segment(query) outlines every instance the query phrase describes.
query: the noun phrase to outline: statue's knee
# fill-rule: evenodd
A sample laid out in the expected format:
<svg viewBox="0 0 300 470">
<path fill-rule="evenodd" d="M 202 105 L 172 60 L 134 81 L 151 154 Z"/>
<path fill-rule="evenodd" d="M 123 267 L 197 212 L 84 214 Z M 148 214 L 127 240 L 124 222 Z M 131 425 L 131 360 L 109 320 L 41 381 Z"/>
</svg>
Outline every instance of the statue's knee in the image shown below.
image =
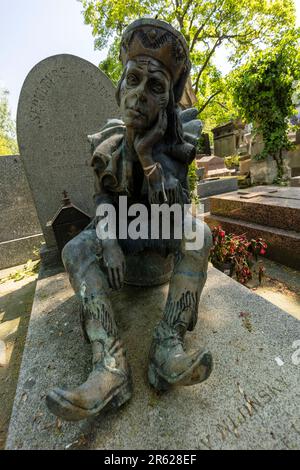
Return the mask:
<svg viewBox="0 0 300 470">
<path fill-rule="evenodd" d="M 204 229 L 204 248 L 208 251 L 210 251 L 211 248 L 213 243 L 211 230 L 210 229 L 208 225 L 204 222 L 203 221 Z"/>
<path fill-rule="evenodd" d="M 78 255 L 79 251 L 78 244 L 75 238 L 71 240 L 64 246 L 64 247 L 62 251 L 61 257 L 64 265 L 67 271 L 69 271 L 75 259 L 78 259 Z"/>
<path fill-rule="evenodd" d="M 199 242 L 199 247 L 195 250 L 199 255 L 201 257 L 205 256 L 206 258 L 209 254 L 210 250 L 212 246 L 212 236 L 211 231 L 207 224 L 206 223 L 201 221 L 196 226 L 197 234 Z"/>
<path fill-rule="evenodd" d="M 71 250 L 69 246 L 68 246 L 70 242 L 68 242 L 64 247 L 62 251 L 61 256 L 63 263 L 66 269 L 67 269 L 69 264 L 70 264 L 71 258 Z"/>
</svg>

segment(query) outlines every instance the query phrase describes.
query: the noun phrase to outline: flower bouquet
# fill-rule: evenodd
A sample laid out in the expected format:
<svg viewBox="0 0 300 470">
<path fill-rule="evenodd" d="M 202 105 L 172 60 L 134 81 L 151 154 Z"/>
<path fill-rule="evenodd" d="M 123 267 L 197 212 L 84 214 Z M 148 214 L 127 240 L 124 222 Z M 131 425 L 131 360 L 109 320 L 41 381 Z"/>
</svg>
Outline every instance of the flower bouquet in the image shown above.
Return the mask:
<svg viewBox="0 0 300 470">
<path fill-rule="evenodd" d="M 262 238 L 248 240 L 245 234 L 239 235 L 229 233 L 228 235 L 220 226 L 212 228 L 213 244 L 210 255 L 210 260 L 215 267 L 225 273 L 231 276 L 235 273 L 237 281 L 245 285 L 252 277 L 252 268 L 259 255 L 265 255 L 268 246 Z M 264 268 L 261 264 L 259 267 L 259 281 L 261 281 L 264 272 Z"/>
</svg>

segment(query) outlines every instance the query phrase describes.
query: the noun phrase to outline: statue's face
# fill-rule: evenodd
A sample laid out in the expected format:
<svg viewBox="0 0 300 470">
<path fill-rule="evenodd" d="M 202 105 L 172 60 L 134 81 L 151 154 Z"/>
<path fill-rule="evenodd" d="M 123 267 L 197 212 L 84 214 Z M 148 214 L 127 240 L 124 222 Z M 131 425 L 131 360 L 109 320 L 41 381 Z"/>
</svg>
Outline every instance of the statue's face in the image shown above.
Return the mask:
<svg viewBox="0 0 300 470">
<path fill-rule="evenodd" d="M 159 112 L 167 107 L 169 100 L 169 94 L 171 83 L 171 79 L 170 75 L 164 66 L 159 62 L 151 57 L 141 56 L 127 62 L 125 76 L 122 82 L 120 90 L 120 105 L 123 119 L 126 126 L 138 130 L 146 130 L 152 127 L 158 118 Z"/>
</svg>

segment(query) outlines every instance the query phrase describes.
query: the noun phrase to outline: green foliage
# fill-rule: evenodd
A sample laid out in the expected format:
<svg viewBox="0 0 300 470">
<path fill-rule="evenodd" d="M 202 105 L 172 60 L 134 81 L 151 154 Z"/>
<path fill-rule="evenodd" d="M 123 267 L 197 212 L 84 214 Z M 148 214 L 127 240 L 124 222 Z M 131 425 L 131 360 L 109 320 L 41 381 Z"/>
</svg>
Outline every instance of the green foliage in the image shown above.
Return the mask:
<svg viewBox="0 0 300 470">
<path fill-rule="evenodd" d="M 197 154 L 205 154 L 205 150 L 206 150 L 204 134 L 202 133 L 199 139 L 198 140 L 196 147 L 196 150 Z"/>
<path fill-rule="evenodd" d="M 233 102 L 230 86 L 231 77 L 229 73 L 227 77 L 222 77 L 221 74 L 212 73 L 212 67 L 209 67 L 204 74 L 201 83 L 201 88 L 198 95 L 200 95 L 198 99 L 199 104 L 203 106 L 203 109 L 200 113 L 201 118 L 204 123 L 204 131 L 210 133 L 211 138 L 213 138 L 211 131 L 212 129 L 225 123 L 238 118 L 238 112 L 236 107 Z M 205 96 L 212 96 L 217 93 L 211 101 L 206 106 Z"/>
<path fill-rule="evenodd" d="M 4 283 L 8 281 L 12 280 L 15 282 L 17 282 L 26 278 L 34 276 L 38 274 L 40 265 L 40 260 L 36 261 L 28 260 L 26 264 L 21 268 L 14 272 L 8 276 L 0 280 L 0 284 Z"/>
<path fill-rule="evenodd" d="M 195 161 L 193 161 L 189 167 L 188 173 L 189 187 L 191 194 L 196 190 L 197 184 L 197 174 L 196 169 L 197 171 L 197 166 Z"/>
<path fill-rule="evenodd" d="M 1 130 L 0 133 L 0 156 L 9 155 L 14 155 L 18 153 L 18 148 L 16 143 L 15 140 L 12 139 L 7 137 L 7 136 L 2 135 Z"/>
<path fill-rule="evenodd" d="M 236 111 L 233 106 L 231 93 L 228 84 L 228 78 L 224 78 L 221 72 L 214 63 L 215 54 L 220 48 L 230 61 L 233 68 L 238 66 L 250 56 L 251 52 L 257 51 L 264 47 L 272 46 L 295 25 L 295 11 L 294 0 L 238 0 L 204 0 L 200 1 L 184 0 L 126 0 L 78 0 L 82 3 L 85 22 L 91 25 L 95 41 L 96 48 L 101 49 L 110 45 L 107 59 L 100 64 L 105 73 L 116 83 L 120 77 L 121 69 L 119 62 L 118 46 L 122 32 L 126 26 L 133 20 L 143 16 L 148 16 L 165 20 L 171 23 L 182 32 L 188 43 L 193 66 L 192 73 L 193 86 L 197 96 L 201 119 L 205 121 L 205 130 L 209 130 L 217 125 L 236 117 Z"/>
<path fill-rule="evenodd" d="M 275 47 L 265 49 L 254 56 L 235 73 L 233 84 L 233 94 L 235 102 L 240 111 L 241 116 L 248 122 L 253 122 L 256 131 L 262 135 L 264 143 L 264 147 L 261 153 L 256 156 L 258 160 L 263 159 L 270 155 L 276 160 L 278 168 L 278 179 L 282 177 L 283 170 L 282 159 L 282 150 L 290 147 L 287 133 L 289 124 L 288 119 L 294 112 L 293 96 L 297 82 L 300 78 L 300 58 L 298 41 L 300 37 L 300 30 L 291 29 L 289 33 L 279 41 Z"/>
<path fill-rule="evenodd" d="M 15 133 L 15 126 L 13 121 L 11 118 L 8 105 L 8 101 L 7 97 L 8 93 L 6 90 L 0 90 L 0 156 L 3 155 L 15 154 L 18 153 L 18 147 L 16 142 Z"/>
<path fill-rule="evenodd" d="M 239 166 L 240 157 L 237 155 L 231 155 L 233 156 L 228 156 L 224 158 L 224 161 L 225 165 L 228 169 L 232 169 Z"/>
<path fill-rule="evenodd" d="M 100 65 L 101 70 L 110 78 L 115 85 L 117 85 L 120 79 L 122 72 L 122 64 L 120 60 L 115 60 L 119 57 L 120 43 L 120 39 L 117 37 L 112 44 L 109 49 L 106 59 L 101 62 Z"/>
</svg>

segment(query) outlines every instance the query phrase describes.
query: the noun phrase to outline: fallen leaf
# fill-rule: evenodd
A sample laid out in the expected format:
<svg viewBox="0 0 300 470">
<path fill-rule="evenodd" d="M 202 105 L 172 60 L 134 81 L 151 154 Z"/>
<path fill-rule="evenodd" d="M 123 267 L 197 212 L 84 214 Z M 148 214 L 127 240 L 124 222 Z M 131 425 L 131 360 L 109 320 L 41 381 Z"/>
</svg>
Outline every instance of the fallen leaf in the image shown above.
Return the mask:
<svg viewBox="0 0 300 470">
<path fill-rule="evenodd" d="M 60 430 L 62 426 L 62 422 L 60 418 L 58 418 L 56 422 L 56 426 L 58 430 Z"/>
</svg>

